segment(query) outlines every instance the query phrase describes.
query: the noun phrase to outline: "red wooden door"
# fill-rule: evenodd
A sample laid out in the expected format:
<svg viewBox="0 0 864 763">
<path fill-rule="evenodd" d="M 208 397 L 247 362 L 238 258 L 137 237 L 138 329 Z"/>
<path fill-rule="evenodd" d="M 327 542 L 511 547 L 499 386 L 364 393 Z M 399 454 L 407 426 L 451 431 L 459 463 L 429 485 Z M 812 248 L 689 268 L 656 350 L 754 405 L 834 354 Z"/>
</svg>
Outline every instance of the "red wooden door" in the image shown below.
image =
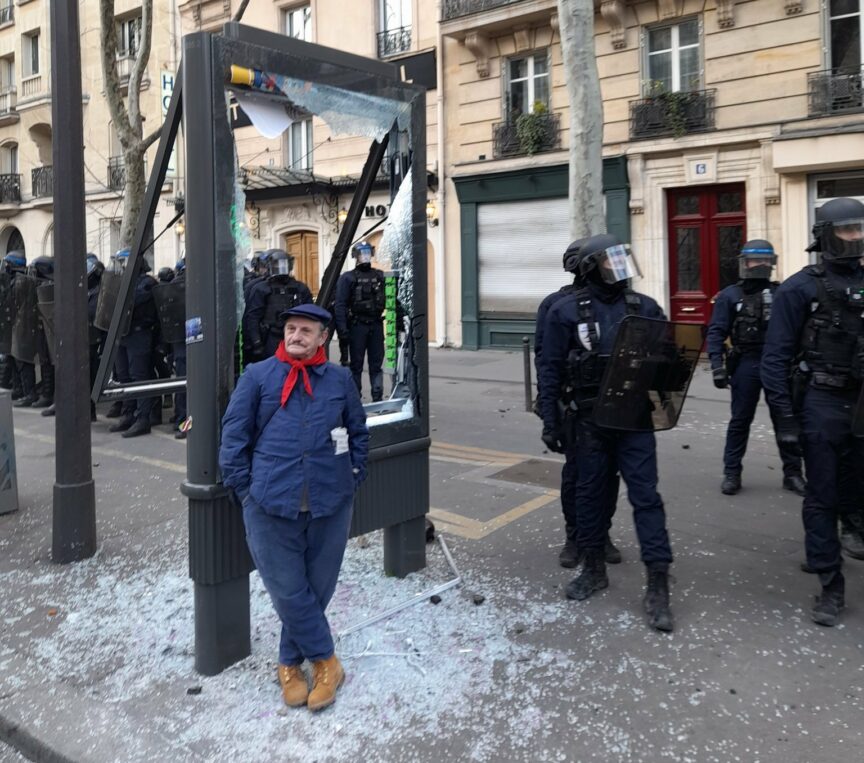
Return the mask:
<svg viewBox="0 0 864 763">
<path fill-rule="evenodd" d="M 738 280 L 738 255 L 746 237 L 745 184 L 722 185 L 668 190 L 667 194 L 671 321 L 707 324 L 711 315 L 713 297 L 722 289 Z"/>
</svg>

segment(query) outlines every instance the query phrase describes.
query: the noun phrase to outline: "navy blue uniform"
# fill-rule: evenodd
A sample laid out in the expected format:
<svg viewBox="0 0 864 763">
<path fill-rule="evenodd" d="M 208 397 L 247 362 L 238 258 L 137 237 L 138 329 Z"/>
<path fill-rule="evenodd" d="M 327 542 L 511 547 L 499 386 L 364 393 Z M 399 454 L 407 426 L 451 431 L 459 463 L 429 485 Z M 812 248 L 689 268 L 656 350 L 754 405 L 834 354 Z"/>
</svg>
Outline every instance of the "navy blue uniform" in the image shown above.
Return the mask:
<svg viewBox="0 0 864 763">
<path fill-rule="evenodd" d="M 280 310 L 271 305 L 273 288 L 271 279 L 263 279 L 249 286 L 246 306 L 242 320 L 244 341 L 248 341 L 251 351 L 252 360 L 266 359 L 274 354 L 283 337 L 283 324 L 277 320 Z M 298 304 L 307 304 L 313 301 L 311 292 L 305 284 L 293 278 L 277 276 L 271 278 L 281 279 L 284 286 L 292 290 L 296 296 L 290 300 L 293 304 L 285 304 L 285 309 Z"/>
<path fill-rule="evenodd" d="M 145 381 L 154 378 L 153 355 L 155 331 L 158 325 L 158 316 L 152 293 L 153 288 L 158 282 L 151 276 L 141 272 L 136 283 L 130 329 L 127 335 L 121 338 L 116 361 L 120 377 L 134 382 Z M 137 400 L 124 401 L 123 414 L 149 423 L 150 413 L 156 399 L 150 397 Z"/>
<path fill-rule="evenodd" d="M 725 288 L 717 296 L 707 334 L 707 347 L 712 371 L 724 366 L 725 342 L 731 336 L 733 348 L 728 365 L 731 390 L 731 417 L 728 425 L 724 455 L 724 474 L 740 476 L 750 430 L 762 391 L 760 368 L 765 333 L 770 316 L 766 315 L 773 306 L 773 293 L 779 285 L 766 280 L 754 279 L 743 281 Z M 801 460 L 795 448 L 785 444 L 777 444 L 786 477 L 801 474 Z M 767 288 L 771 297 L 767 301 L 762 294 Z M 769 407 L 773 420 L 775 410 Z"/>
<path fill-rule="evenodd" d="M 654 432 L 628 432 L 598 427 L 593 420 L 591 401 L 598 393 L 599 377 L 596 386 L 573 390 L 571 394 L 578 410 L 570 417 L 566 457 L 578 463 L 575 497 L 578 548 L 587 552 L 602 553 L 609 522 L 608 486 L 617 468 L 627 485 L 643 561 L 647 564 L 669 564 L 672 558 L 665 522 L 664 506 L 656 488 L 658 479 Z M 589 296 L 592 316 L 597 325 L 597 345 L 591 348 L 602 357 L 611 355 L 619 325 L 628 314 L 664 319 L 662 311 L 654 300 L 644 295 L 638 295 L 638 310 L 628 303 L 623 292 L 611 301 L 605 301 L 606 294 L 590 285 L 572 298 L 560 300 L 550 309 L 545 322 L 542 354 L 540 366 L 541 414 L 546 428 L 558 427 L 558 400 L 568 379 L 568 357 L 572 351 L 580 352 L 586 349 L 580 337 L 579 326 L 582 321 L 577 300 Z"/>
<path fill-rule="evenodd" d="M 383 317 L 384 277 L 382 271 L 372 268 L 363 270 L 358 267 L 341 275 L 337 282 L 334 307 L 334 317 L 339 337 L 349 337 L 350 370 L 358 391 L 362 394 L 362 373 L 364 361 L 367 357 L 372 401 L 380 401 L 383 397 L 383 373 L 382 369 L 385 351 L 384 342 Z M 380 300 L 370 293 L 364 298 L 362 306 L 358 297 L 358 277 L 368 279 L 380 292 Z"/>
<path fill-rule="evenodd" d="M 844 509 L 844 495 L 855 503 L 860 497 L 860 466 L 864 461 L 864 439 L 852 437 L 852 415 L 860 390 L 860 377 L 850 372 L 855 354 L 855 333 L 864 337 L 859 307 L 843 311 L 833 299 L 826 299 L 826 292 L 820 285 L 820 278 L 835 295 L 845 296 L 846 288 L 857 290 L 864 288 L 864 271 L 860 268 L 845 270 L 826 262 L 823 270 L 809 266 L 792 276 L 779 287 L 776 293 L 762 358 L 761 378 L 769 404 L 776 408 L 778 416 L 795 417 L 800 424 L 801 440 L 808 481 L 803 507 L 807 563 L 815 572 L 828 573 L 841 569 L 842 561 L 837 526 L 838 514 Z M 826 342 L 834 336 L 849 347 L 836 354 Z M 823 343 L 817 352 L 808 351 L 821 337 Z M 800 390 L 793 402 L 792 383 Z M 799 371 L 792 379 L 789 373 L 794 367 Z M 833 317 L 847 326 L 844 331 Z"/>
</svg>

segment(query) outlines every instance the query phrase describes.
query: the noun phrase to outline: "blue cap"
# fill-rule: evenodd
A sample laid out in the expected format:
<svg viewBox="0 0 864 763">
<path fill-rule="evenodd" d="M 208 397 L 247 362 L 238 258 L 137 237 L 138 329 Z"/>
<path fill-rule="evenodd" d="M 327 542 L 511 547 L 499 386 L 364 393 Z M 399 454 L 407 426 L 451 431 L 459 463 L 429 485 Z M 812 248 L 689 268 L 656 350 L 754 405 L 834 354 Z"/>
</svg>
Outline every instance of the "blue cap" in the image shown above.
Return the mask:
<svg viewBox="0 0 864 763">
<path fill-rule="evenodd" d="M 300 317 L 321 322 L 325 326 L 329 325 L 332 320 L 332 314 L 325 309 L 317 305 L 309 303 L 310 304 L 302 304 L 281 312 L 277 319 L 282 322 L 287 321 L 288 318 L 293 316 Z"/>
</svg>

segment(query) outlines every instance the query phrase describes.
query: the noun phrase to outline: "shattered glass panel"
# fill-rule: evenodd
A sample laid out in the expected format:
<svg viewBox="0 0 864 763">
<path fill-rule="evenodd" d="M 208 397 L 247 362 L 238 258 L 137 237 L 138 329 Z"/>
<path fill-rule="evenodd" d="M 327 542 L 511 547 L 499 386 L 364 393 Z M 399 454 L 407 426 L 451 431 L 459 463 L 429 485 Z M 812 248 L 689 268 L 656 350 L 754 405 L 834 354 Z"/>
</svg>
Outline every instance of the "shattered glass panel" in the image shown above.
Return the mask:
<svg viewBox="0 0 864 763">
<path fill-rule="evenodd" d="M 392 128 L 394 121 L 398 122 L 400 129 L 407 129 L 410 121 L 410 104 L 371 95 L 353 92 L 327 85 L 313 83 L 280 75 L 272 75 L 273 79 L 279 88 L 294 104 L 323 119 L 335 135 L 361 136 L 380 141 Z"/>
<path fill-rule="evenodd" d="M 382 239 L 377 252 L 377 259 L 384 270 L 392 269 L 399 272 L 398 298 L 404 311 L 413 316 L 413 306 L 414 286 L 413 282 L 412 227 L 412 173 L 410 169 L 405 176 L 391 205 L 391 210 L 384 228 Z"/>
<path fill-rule="evenodd" d="M 234 148 L 233 202 L 230 211 L 230 223 L 235 249 L 235 289 L 236 317 L 239 326 L 245 307 L 243 293 L 244 265 L 252 257 L 252 240 L 245 222 L 246 195 L 243 189 L 237 149 L 235 141 Z M 229 122 L 231 118 L 230 98 L 226 92 L 226 104 Z"/>
</svg>

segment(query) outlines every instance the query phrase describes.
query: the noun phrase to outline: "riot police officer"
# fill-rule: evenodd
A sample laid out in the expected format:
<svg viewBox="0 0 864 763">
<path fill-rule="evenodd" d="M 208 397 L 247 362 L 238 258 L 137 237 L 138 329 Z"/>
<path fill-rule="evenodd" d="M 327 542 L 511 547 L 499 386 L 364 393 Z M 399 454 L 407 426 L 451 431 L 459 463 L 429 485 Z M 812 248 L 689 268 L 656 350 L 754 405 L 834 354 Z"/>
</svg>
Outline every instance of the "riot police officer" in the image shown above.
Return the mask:
<svg viewBox="0 0 864 763">
<path fill-rule="evenodd" d="M 153 355 L 155 332 L 158 325 L 158 318 L 152 292 L 157 282 L 149 273 L 150 268 L 145 259 L 141 258 L 139 272 L 135 281 L 134 299 L 129 332 L 120 339 L 117 355 L 117 366 L 122 375 L 124 362 L 127 370 L 125 375 L 132 382 L 145 381 L 154 378 Z M 151 413 L 156 399 L 148 397 L 124 401 L 121 419 L 108 429 L 112 432 L 122 432 L 123 438 L 131 438 L 151 433 Z M 125 248 L 117 253 L 116 259 L 122 268 L 128 262 L 129 250 Z"/>
<path fill-rule="evenodd" d="M 864 324 L 861 316 L 864 303 L 864 271 L 860 262 L 864 252 L 864 204 L 851 198 L 835 198 L 817 210 L 813 233 L 815 240 L 809 250 L 821 253 L 821 264 L 804 267 L 777 288 L 763 352 L 761 376 L 768 402 L 776 408 L 775 425 L 779 441 L 793 445 L 802 444 L 808 481 L 802 511 L 807 565 L 818 574 L 822 588 L 809 613 L 813 621 L 824 626 L 834 626 L 845 604 L 845 585 L 837 523 L 845 492 L 860 497 L 860 472 L 864 457 L 864 439 L 852 436 L 853 416 L 864 376 Z"/>
<path fill-rule="evenodd" d="M 21 381 L 16 362 L 11 353 L 12 347 L 13 328 L 15 321 L 14 281 L 17 276 L 26 273 L 26 260 L 23 254 L 17 251 L 11 251 L 4 256 L 0 270 L 0 388 L 13 391 L 11 397 L 13 401 L 20 399 L 23 395 L 21 385 Z"/>
<path fill-rule="evenodd" d="M 162 338 L 169 346 L 174 372 L 177 377 L 186 377 L 185 312 L 185 259 L 181 259 L 175 266 L 176 275 L 170 283 L 157 285 L 153 292 L 160 321 Z M 186 430 L 183 424 L 187 418 L 186 391 L 181 391 L 174 394 L 174 414 L 173 419 L 175 439 L 186 439 Z"/>
<path fill-rule="evenodd" d="M 94 253 L 86 253 L 86 264 L 88 299 L 88 334 L 90 383 L 91 389 L 95 382 L 105 338 L 105 333 L 96 327 L 94 323 L 102 275 L 105 269 L 104 265 Z M 96 404 L 91 400 L 91 421 L 96 421 Z"/>
<path fill-rule="evenodd" d="M 773 295 L 779 284 L 769 279 L 778 259 L 771 243 L 765 240 L 755 239 L 745 243 L 739 255 L 739 282 L 725 288 L 717 295 L 707 334 L 707 345 L 715 387 L 722 389 L 731 384 L 731 418 L 728 425 L 724 455 L 724 477 L 721 484 L 721 493 L 734 496 L 741 488 L 742 461 L 746 450 L 750 429 L 761 394 L 760 363 L 765 334 L 771 314 Z M 804 496 L 805 483 L 801 474 L 801 459 L 797 449 L 783 443 L 777 443 L 784 471 L 783 488 Z M 731 351 L 726 352 L 725 341 L 731 340 Z"/>
<path fill-rule="evenodd" d="M 46 351 L 38 309 L 38 300 L 37 289 L 40 284 L 39 273 L 32 267 L 28 266 L 26 272 L 18 275 L 13 284 L 13 298 L 15 305 L 15 319 L 13 330 L 11 353 L 15 359 L 22 386 L 22 395 L 13 405 L 17 407 L 31 407 L 41 399 L 36 384 L 36 364 L 40 357 L 44 357 Z"/>
<path fill-rule="evenodd" d="M 573 457 L 573 450 L 558 446 L 561 442 L 557 439 L 551 442 L 552 452 L 563 451 L 566 460 L 562 469 L 560 497 L 565 521 L 565 543 L 559 554 L 559 563 L 563 568 L 576 568 L 582 560 L 585 554 L 578 548 L 575 497 L 574 493 L 578 471 L 578 465 Z M 535 413 L 542 418 L 540 399 L 540 385 L 539 378 L 542 356 L 545 320 L 550 309 L 563 299 L 569 298 L 580 289 L 584 289 L 587 285 L 579 272 L 579 257 L 582 245 L 590 239 L 577 239 L 568 246 L 563 255 L 563 269 L 574 276 L 573 282 L 548 295 L 540 304 L 537 311 L 534 342 L 535 366 L 537 373 L 537 399 L 535 403 Z M 607 493 L 609 528 L 615 512 L 620 481 L 616 469 L 611 478 Z M 622 562 L 621 552 L 612 542 L 607 528 L 604 552 L 606 563 L 615 564 Z M 563 423 L 563 411 L 559 409 L 559 428 Z"/>
<path fill-rule="evenodd" d="M 372 402 L 383 400 L 383 374 L 382 367 L 385 353 L 384 342 L 383 315 L 385 304 L 385 285 L 383 271 L 372 267 L 371 262 L 374 255 L 374 247 L 364 241 L 352 247 L 352 256 L 355 260 L 355 268 L 341 275 L 337 283 L 334 308 L 336 327 L 341 341 L 343 337 L 348 337 L 351 373 L 358 390 L 362 394 L 362 375 L 364 360 L 368 356 L 368 368 Z"/>
<path fill-rule="evenodd" d="M 165 266 L 160 268 L 157 275 L 157 279 L 159 283 L 170 283 L 175 277 L 175 272 L 171 267 Z"/>
<path fill-rule="evenodd" d="M 250 344 L 250 361 L 262 360 L 272 356 L 282 339 L 282 325 L 277 318 L 281 313 L 297 305 L 312 302 L 312 293 L 306 285 L 293 277 L 294 258 L 281 249 L 272 249 L 267 252 L 266 262 L 269 276 L 253 285 L 249 290 L 242 322 L 244 337 Z"/>
<path fill-rule="evenodd" d="M 647 587 L 643 603 L 650 627 L 669 632 L 674 626 L 669 605 L 668 568 L 673 559 L 666 529 L 664 505 L 656 488 L 658 479 L 654 433 L 615 430 L 598 426 L 592 417 L 600 382 L 622 320 L 629 315 L 663 319 L 663 312 L 652 298 L 629 289 L 629 280 L 637 272 L 630 252 L 614 235 L 604 234 L 590 237 L 579 250 L 579 272 L 587 284 L 571 298 L 558 301 L 549 312 L 545 321 L 540 376 L 544 443 L 551 448 L 567 447 L 567 457 L 578 463 L 575 497 L 578 547 L 586 554 L 582 573 L 567 586 L 567 598 L 583 600 L 608 586 L 604 555 L 604 539 L 608 525 L 608 502 L 604 496 L 616 467 L 626 483 L 647 576 Z M 566 431 L 562 431 L 558 410 L 559 397 L 567 409 Z"/>
</svg>

